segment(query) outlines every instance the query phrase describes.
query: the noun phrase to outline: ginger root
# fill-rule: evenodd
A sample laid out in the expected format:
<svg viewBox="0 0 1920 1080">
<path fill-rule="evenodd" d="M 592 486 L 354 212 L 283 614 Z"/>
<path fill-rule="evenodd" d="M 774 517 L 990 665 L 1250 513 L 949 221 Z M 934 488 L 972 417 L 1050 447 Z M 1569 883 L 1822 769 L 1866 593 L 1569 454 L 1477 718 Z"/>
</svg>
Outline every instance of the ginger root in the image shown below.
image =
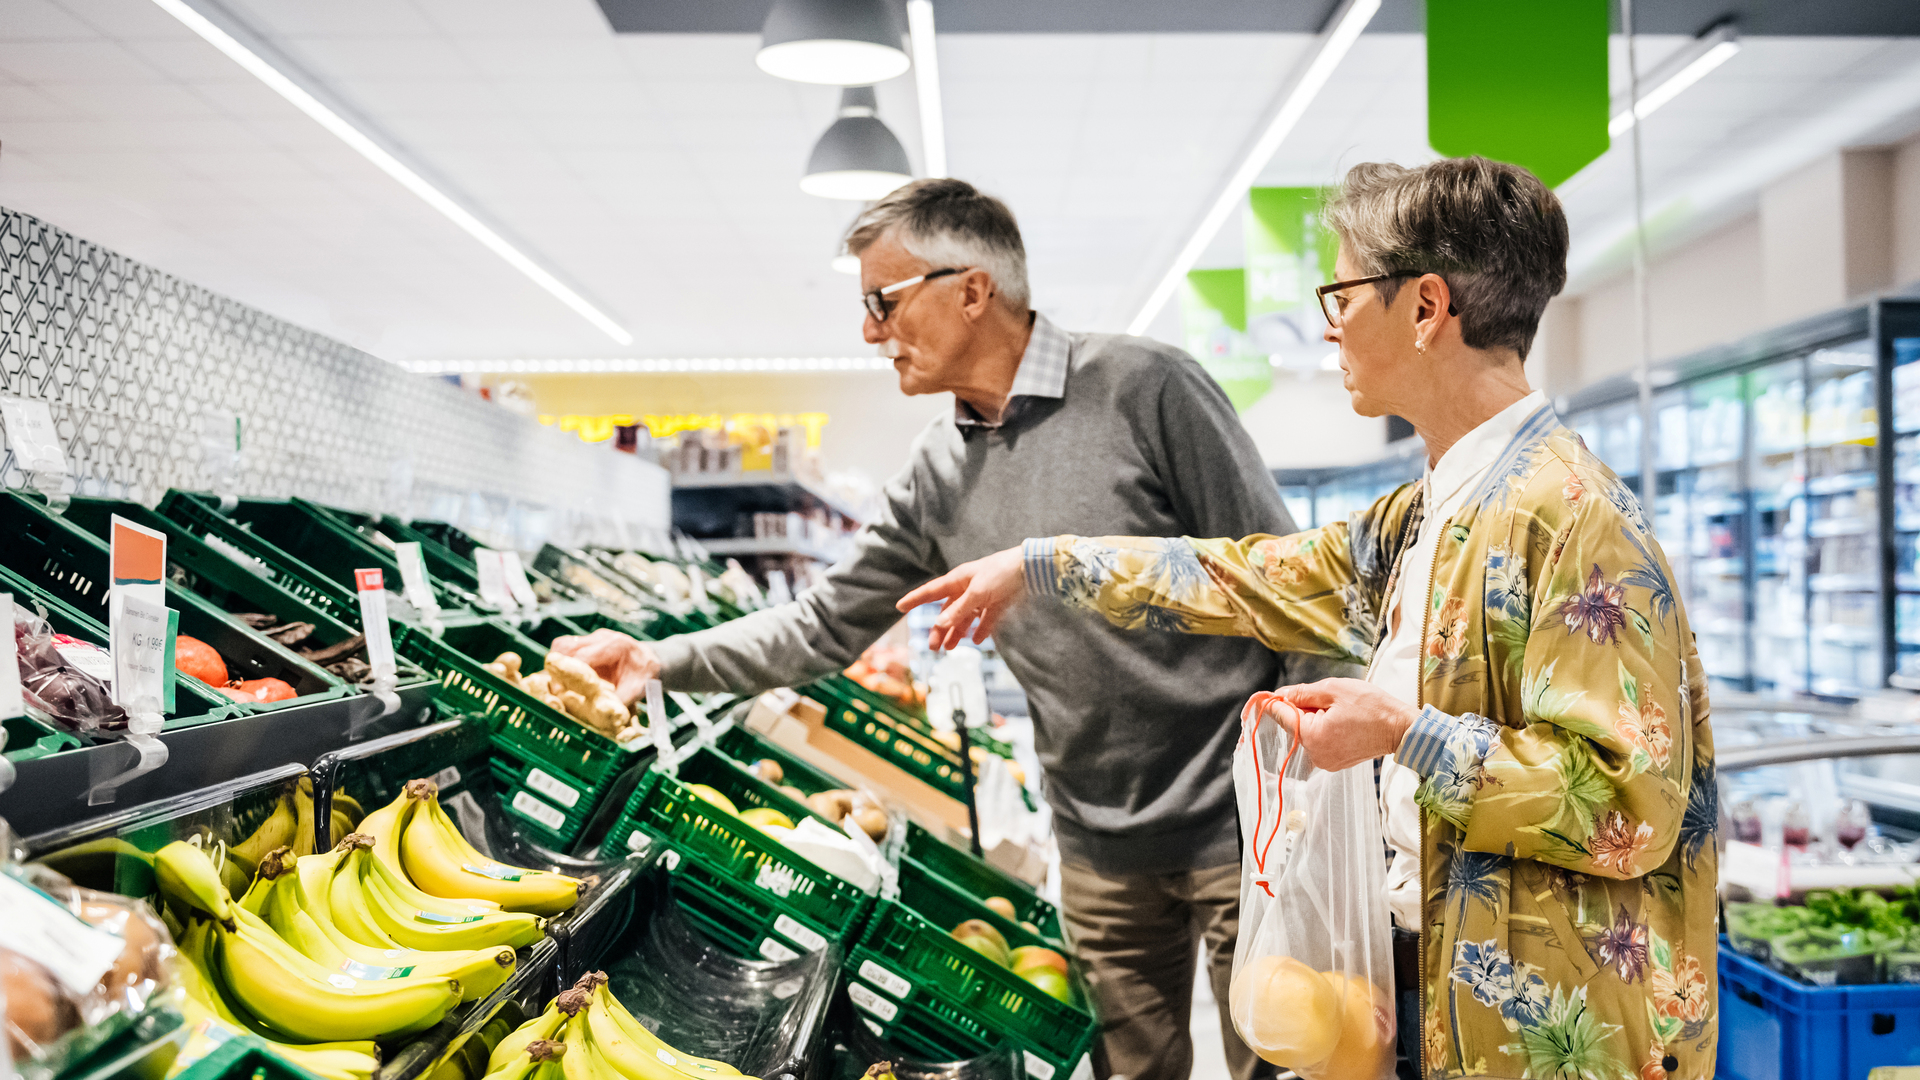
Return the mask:
<svg viewBox="0 0 1920 1080">
<path fill-rule="evenodd" d="M 515 687 L 524 688 L 521 673 L 522 659 L 516 652 L 508 651 L 500 654 L 492 661 L 482 665 L 489 671 Z"/>
<path fill-rule="evenodd" d="M 548 685 L 557 692 L 565 712 L 584 725 L 610 738 L 616 738 L 621 730 L 631 722 L 632 716 L 611 685 L 600 678 L 585 662 L 550 651 L 546 659 L 545 669 Z"/>
</svg>

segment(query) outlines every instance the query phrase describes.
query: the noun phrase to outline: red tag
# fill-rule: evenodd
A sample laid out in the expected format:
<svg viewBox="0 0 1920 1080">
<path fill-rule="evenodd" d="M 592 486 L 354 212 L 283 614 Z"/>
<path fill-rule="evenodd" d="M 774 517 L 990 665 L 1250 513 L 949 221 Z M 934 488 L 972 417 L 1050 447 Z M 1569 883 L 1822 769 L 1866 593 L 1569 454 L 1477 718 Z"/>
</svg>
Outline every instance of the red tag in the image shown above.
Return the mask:
<svg viewBox="0 0 1920 1080">
<path fill-rule="evenodd" d="M 356 569 L 355 573 L 357 589 L 361 591 L 380 591 L 384 590 L 383 579 L 383 573 L 381 569 L 376 568 L 372 569 Z"/>
</svg>

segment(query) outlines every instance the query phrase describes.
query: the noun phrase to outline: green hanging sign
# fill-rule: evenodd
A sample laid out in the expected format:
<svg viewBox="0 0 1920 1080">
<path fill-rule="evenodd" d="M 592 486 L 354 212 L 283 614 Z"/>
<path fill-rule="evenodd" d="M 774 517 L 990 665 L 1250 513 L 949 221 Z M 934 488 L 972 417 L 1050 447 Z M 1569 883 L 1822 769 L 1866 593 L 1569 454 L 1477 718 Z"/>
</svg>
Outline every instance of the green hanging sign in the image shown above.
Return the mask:
<svg viewBox="0 0 1920 1080">
<path fill-rule="evenodd" d="M 1608 150 L 1608 68 L 1609 0 L 1426 0 L 1429 143 L 1439 153 L 1451 157 L 1478 155 L 1526 167 L 1553 188 Z"/>
<path fill-rule="evenodd" d="M 1237 410 L 1244 410 L 1265 394 L 1271 383 L 1271 369 L 1264 356 L 1254 354 L 1247 339 L 1246 271 L 1240 268 L 1189 271 L 1182 297 L 1183 331 L 1187 350 L 1220 384 Z"/>
<path fill-rule="evenodd" d="M 1318 286 L 1333 281 L 1338 245 L 1337 235 L 1321 227 L 1321 209 L 1329 192 L 1319 188 L 1252 188 L 1243 218 L 1246 270 L 1246 322 L 1251 351 L 1268 358 L 1271 365 L 1302 372 L 1318 370 L 1322 359 L 1333 350 L 1321 337 L 1325 325 L 1314 293 Z"/>
</svg>

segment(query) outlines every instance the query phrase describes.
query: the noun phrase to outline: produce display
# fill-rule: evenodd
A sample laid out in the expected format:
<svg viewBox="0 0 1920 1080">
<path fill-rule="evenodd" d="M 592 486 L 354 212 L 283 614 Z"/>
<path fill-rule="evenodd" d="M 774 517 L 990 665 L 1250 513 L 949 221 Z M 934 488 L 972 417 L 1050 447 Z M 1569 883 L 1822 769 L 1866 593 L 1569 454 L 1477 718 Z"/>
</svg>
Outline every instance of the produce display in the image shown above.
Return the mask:
<svg viewBox="0 0 1920 1080">
<path fill-rule="evenodd" d="M 198 679 L 226 696 L 241 702 L 272 702 L 290 700 L 298 696 L 297 691 L 284 680 L 271 677 L 249 680 L 230 679 L 226 662 L 210 645 L 188 635 L 180 634 L 175 638 L 175 665 L 177 670 Z M 311 633 L 311 624 L 296 624 Z"/>
<path fill-rule="evenodd" d="M 1739 951 L 1792 978 L 1818 986 L 1888 983 L 1920 983 L 1920 884 L 1893 890 L 1891 898 L 1869 888 L 1811 891 L 1799 906 L 1729 901 L 1725 906 L 1725 924 L 1729 943 Z"/>
<path fill-rule="evenodd" d="M 1025 946 L 1010 949 L 1005 937 L 991 924 L 979 919 L 969 919 L 954 927 L 950 934 L 958 941 L 1029 982 L 1057 1000 L 1071 1004 L 1073 997 L 1066 957 L 1053 949 L 1043 946 Z"/>
<path fill-rule="evenodd" d="M 910 712 L 924 710 L 929 686 L 914 679 L 910 667 L 911 655 L 907 650 L 877 644 L 870 647 L 843 673 L 864 688 L 888 698 Z M 958 749 L 957 736 L 953 748 Z"/>
</svg>

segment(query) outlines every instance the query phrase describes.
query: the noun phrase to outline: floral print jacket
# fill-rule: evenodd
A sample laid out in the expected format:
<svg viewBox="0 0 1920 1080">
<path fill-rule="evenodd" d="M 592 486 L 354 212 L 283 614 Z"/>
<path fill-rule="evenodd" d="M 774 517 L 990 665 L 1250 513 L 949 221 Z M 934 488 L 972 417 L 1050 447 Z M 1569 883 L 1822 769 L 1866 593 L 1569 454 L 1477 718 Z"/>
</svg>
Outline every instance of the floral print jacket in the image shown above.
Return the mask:
<svg viewBox="0 0 1920 1080">
<path fill-rule="evenodd" d="M 1716 792 L 1706 682 L 1666 561 L 1636 496 L 1544 407 L 1529 419 L 1441 537 L 1425 621 L 1420 713 L 1396 757 L 1422 776 L 1422 1075 L 1654 1080 L 1712 1076 L 1716 1052 Z M 1029 591 L 1052 593 L 1125 627 L 1256 637 L 1275 649 L 1369 661 L 1401 551 L 1418 530 L 1419 485 L 1406 485 L 1347 522 L 1289 536 L 1235 539 L 1059 537 L 1026 545 Z"/>
</svg>

